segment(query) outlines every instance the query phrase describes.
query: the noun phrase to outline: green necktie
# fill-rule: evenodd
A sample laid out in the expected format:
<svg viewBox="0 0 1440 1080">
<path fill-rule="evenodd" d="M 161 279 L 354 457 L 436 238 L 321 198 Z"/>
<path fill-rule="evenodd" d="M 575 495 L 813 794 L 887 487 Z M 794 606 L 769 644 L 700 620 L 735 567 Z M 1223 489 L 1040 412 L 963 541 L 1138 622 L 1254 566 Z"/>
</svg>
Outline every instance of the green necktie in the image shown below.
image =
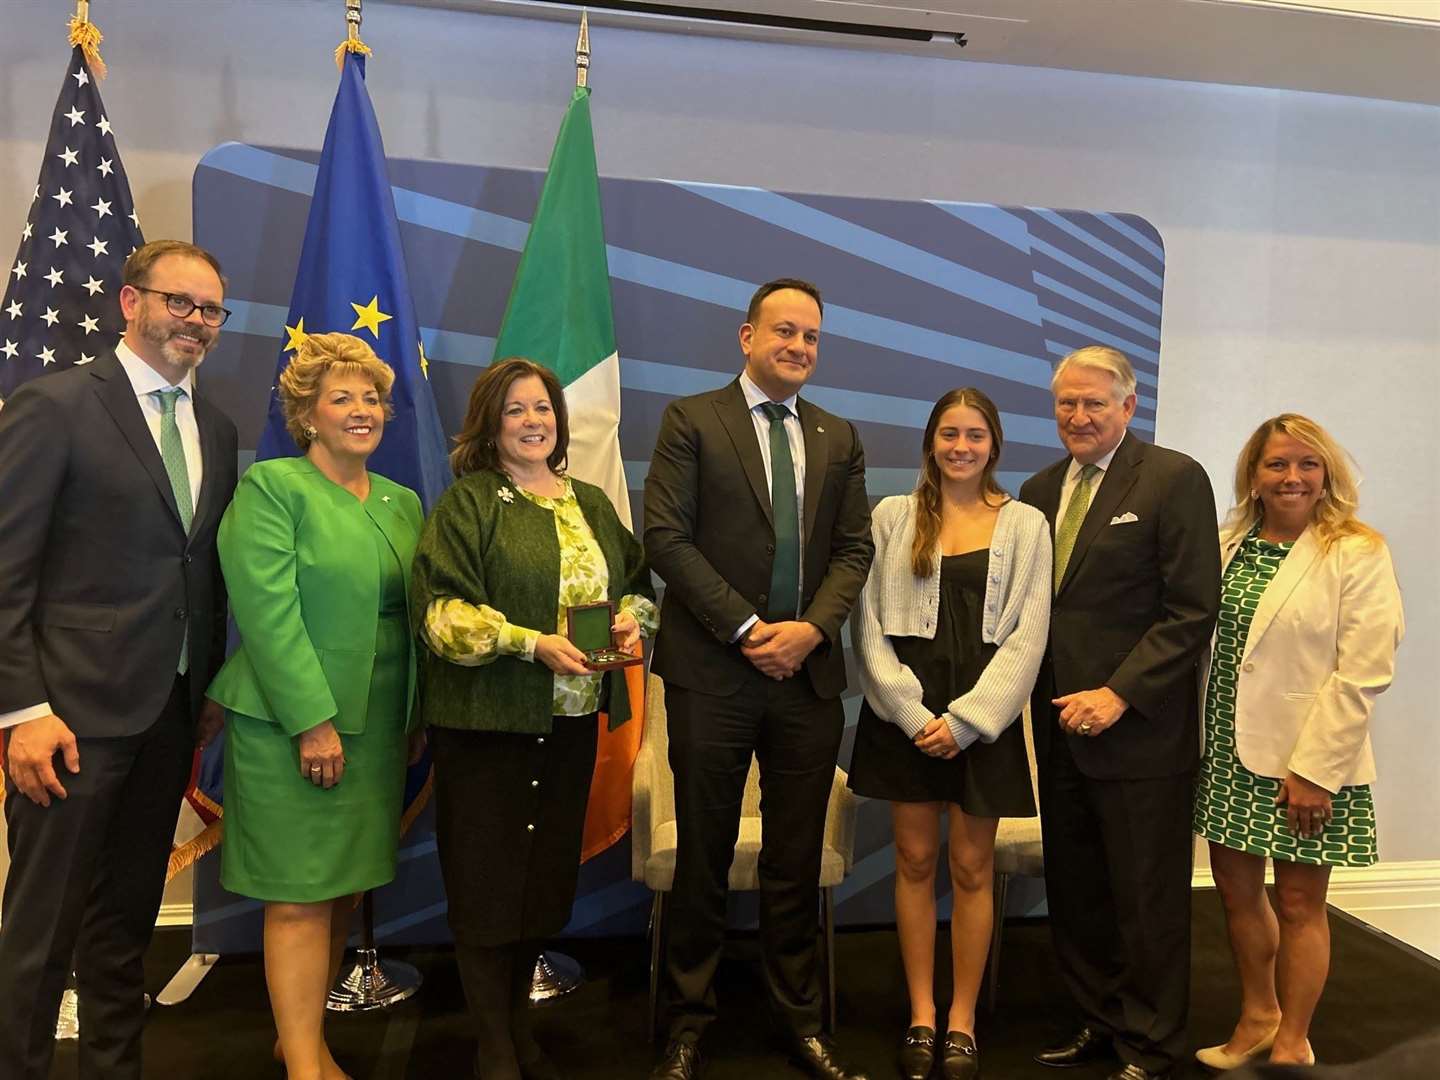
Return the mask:
<svg viewBox="0 0 1440 1080">
<path fill-rule="evenodd" d="M 790 411 L 786 407 L 774 402 L 765 402 L 760 406 L 769 420 L 769 434 L 772 512 L 775 538 L 775 547 L 767 612 L 773 619 L 792 619 L 796 614 L 799 597 L 799 570 L 800 550 L 797 499 L 794 465 L 789 439 L 784 422 Z"/>
<path fill-rule="evenodd" d="M 1092 498 L 1092 484 L 1094 477 L 1101 471 L 1097 465 L 1089 464 L 1082 467 L 1081 473 L 1055 537 L 1055 559 L 1054 590 L 1058 592 L 1076 540 Z"/>
<path fill-rule="evenodd" d="M 162 460 L 172 488 L 183 527 L 188 534 L 193 517 L 193 506 L 187 465 L 182 441 L 176 418 L 177 399 L 185 393 L 183 389 L 173 388 L 151 392 L 162 409 L 160 447 Z"/>
</svg>

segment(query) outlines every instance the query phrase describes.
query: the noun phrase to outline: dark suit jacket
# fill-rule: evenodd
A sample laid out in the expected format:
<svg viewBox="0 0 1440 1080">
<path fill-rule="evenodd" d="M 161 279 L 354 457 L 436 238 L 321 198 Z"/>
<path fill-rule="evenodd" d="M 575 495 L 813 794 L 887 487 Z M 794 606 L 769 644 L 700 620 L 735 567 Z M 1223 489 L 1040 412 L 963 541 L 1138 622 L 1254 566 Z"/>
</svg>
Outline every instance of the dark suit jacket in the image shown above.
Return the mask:
<svg viewBox="0 0 1440 1080">
<path fill-rule="evenodd" d="M 1141 779 L 1183 774 L 1198 765 L 1199 744 L 1197 664 L 1214 628 L 1219 606 L 1218 533 L 1213 492 L 1203 468 L 1185 455 L 1125 435 L 1089 507 L 1052 606 L 1049 644 L 1032 703 L 1038 756 L 1053 737 L 1066 737 L 1081 772 L 1097 779 Z M 1051 698 L 1107 685 L 1131 705 L 1114 727 L 1096 737 L 1063 734 L 1053 720 Z M 1063 483 L 1071 459 L 1067 457 L 1034 475 L 1022 486 L 1020 498 L 1047 514 L 1053 535 Z"/>
<path fill-rule="evenodd" d="M 721 389 L 672 401 L 664 413 L 645 489 L 644 547 L 651 566 L 666 584 L 653 668 L 664 680 L 686 688 L 716 694 L 732 694 L 754 668 L 730 639 L 745 621 L 766 608 L 774 550 L 774 531 L 763 459 L 738 379 Z M 807 659 L 805 669 L 818 697 L 835 698 L 846 688 L 841 629 L 864 583 L 873 553 L 862 446 L 854 426 L 800 398 L 797 407 L 803 429 L 806 459 L 803 510 L 802 596 L 799 618 L 817 625 L 826 638 Z"/>
<path fill-rule="evenodd" d="M 236 435 L 234 424 L 197 392 L 194 406 L 203 459 L 202 485 L 188 537 L 183 531 L 170 482 L 130 381 L 112 352 L 88 364 L 26 382 L 0 409 L 0 714 L 47 701 L 78 737 L 114 737 L 142 732 L 157 719 L 172 688 L 184 633 L 188 627 L 192 717 L 224 655 L 226 598 L 215 549 L 215 531 L 236 484 Z"/>
</svg>

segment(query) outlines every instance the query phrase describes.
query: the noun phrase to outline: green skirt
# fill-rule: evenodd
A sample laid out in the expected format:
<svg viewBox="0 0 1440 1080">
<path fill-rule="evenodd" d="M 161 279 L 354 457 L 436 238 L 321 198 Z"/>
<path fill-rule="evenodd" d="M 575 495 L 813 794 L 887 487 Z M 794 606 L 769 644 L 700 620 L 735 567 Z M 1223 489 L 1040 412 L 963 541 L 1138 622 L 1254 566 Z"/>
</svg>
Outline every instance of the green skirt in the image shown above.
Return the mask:
<svg viewBox="0 0 1440 1080">
<path fill-rule="evenodd" d="M 230 712 L 226 732 L 221 883 L 230 892 L 265 901 L 305 903 L 323 901 L 381 886 L 394 878 L 407 759 L 406 713 L 409 631 L 404 613 L 380 619 L 364 735 L 341 735 L 347 765 L 340 783 L 327 791 L 300 776 L 298 737 L 289 737 L 278 724 Z"/>
</svg>

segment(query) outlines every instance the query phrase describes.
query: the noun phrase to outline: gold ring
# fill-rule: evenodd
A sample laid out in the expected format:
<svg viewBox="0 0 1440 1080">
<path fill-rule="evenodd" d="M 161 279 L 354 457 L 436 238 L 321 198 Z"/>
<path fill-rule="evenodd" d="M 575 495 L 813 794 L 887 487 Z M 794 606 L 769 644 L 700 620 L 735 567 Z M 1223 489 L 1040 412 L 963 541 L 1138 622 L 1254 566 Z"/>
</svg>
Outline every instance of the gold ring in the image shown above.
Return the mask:
<svg viewBox="0 0 1440 1080">
<path fill-rule="evenodd" d="M 1078 730 L 1083 734 L 1088 734 L 1092 727 L 1091 722 L 1085 722 L 1080 725 Z"/>
</svg>

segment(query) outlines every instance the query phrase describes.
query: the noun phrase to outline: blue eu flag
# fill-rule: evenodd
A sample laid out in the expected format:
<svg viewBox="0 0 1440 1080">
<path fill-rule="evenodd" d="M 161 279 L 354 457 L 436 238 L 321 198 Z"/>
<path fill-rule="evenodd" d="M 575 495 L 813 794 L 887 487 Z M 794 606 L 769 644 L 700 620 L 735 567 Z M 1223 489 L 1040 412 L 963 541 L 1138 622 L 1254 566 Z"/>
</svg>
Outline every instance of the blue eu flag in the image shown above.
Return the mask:
<svg viewBox="0 0 1440 1080">
<path fill-rule="evenodd" d="M 347 52 L 323 147 L 286 327 L 287 338 L 277 362 L 276 379 L 307 334 L 344 331 L 364 339 L 397 374 L 391 396 L 395 416 L 387 422 L 381 444 L 369 460 L 368 468 L 416 491 L 428 511 L 450 481 L 446 444 L 428 377 L 428 364 L 419 335 L 381 136 L 365 82 L 363 56 Z M 296 455 L 299 451 L 286 429 L 277 394 L 272 388 L 266 425 L 257 448 L 257 460 Z"/>
</svg>

